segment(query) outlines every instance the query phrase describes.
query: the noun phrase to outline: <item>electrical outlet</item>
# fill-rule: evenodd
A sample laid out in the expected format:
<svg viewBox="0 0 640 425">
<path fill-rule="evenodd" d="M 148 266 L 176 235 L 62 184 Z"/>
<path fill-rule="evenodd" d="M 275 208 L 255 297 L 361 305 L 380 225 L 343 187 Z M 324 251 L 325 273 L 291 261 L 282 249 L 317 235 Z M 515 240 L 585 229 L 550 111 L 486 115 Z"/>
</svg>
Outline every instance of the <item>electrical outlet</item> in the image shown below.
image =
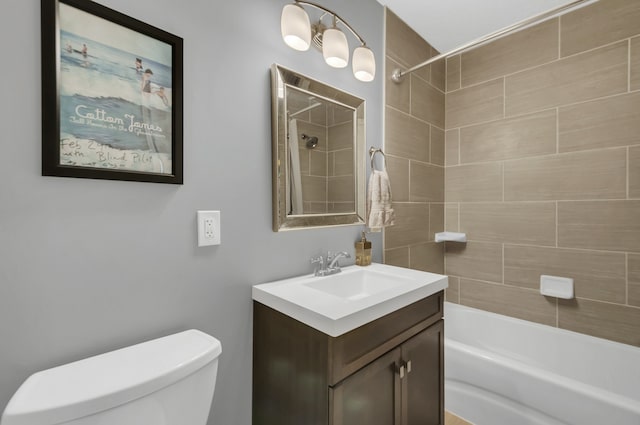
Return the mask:
<svg viewBox="0 0 640 425">
<path fill-rule="evenodd" d="M 203 246 L 218 245 L 221 243 L 220 232 L 220 211 L 197 211 L 198 246 Z"/>
<path fill-rule="evenodd" d="M 214 223 L 213 218 L 207 216 L 204 220 L 204 235 L 206 240 L 213 239 L 215 234 L 214 229 Z"/>
</svg>

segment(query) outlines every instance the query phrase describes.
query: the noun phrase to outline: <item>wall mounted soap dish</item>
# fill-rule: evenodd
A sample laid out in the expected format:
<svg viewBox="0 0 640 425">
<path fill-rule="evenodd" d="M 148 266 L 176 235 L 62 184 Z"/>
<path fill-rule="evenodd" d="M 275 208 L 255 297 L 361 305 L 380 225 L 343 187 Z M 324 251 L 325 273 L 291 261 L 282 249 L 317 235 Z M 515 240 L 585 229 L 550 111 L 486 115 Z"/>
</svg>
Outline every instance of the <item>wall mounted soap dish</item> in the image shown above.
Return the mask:
<svg viewBox="0 0 640 425">
<path fill-rule="evenodd" d="M 467 242 L 466 233 L 452 232 L 440 232 L 435 234 L 435 242 L 443 242 L 447 241 L 458 242 Z"/>
</svg>

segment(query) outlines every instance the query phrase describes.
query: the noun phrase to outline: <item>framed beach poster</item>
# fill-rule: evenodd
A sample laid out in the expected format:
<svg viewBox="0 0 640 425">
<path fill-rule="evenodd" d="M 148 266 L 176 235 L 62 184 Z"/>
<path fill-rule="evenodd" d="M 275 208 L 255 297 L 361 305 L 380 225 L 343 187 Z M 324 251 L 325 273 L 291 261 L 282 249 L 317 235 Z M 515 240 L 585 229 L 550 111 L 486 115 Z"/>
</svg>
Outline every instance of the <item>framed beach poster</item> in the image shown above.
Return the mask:
<svg viewBox="0 0 640 425">
<path fill-rule="evenodd" d="M 42 170 L 43 176 L 59 176 L 183 184 L 183 104 L 183 39 L 101 5 L 87 0 L 41 0 L 42 56 Z"/>
</svg>

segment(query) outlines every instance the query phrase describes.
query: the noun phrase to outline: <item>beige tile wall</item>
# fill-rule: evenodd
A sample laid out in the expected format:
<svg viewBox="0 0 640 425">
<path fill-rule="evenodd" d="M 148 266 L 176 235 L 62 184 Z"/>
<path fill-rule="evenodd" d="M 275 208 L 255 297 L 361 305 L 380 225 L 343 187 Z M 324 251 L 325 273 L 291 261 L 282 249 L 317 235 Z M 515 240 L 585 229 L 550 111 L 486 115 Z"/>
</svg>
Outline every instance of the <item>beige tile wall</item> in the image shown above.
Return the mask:
<svg viewBox="0 0 640 425">
<path fill-rule="evenodd" d="M 553 19 L 517 33 L 510 37 L 499 39 L 490 44 L 473 49 L 461 57 L 461 67 L 466 70 L 461 76 L 461 83 L 464 87 L 488 81 L 518 71 L 556 60 L 558 56 L 558 50 L 556 46 L 559 30 L 558 19 Z M 497 60 L 503 65 L 499 67 L 494 66 Z"/>
<path fill-rule="evenodd" d="M 299 145 L 300 167 L 302 180 L 303 206 L 304 213 L 328 213 L 327 198 L 327 148 L 328 136 L 327 132 L 326 107 L 320 107 L 312 110 L 301 115 L 298 119 L 298 131 L 299 135 L 305 134 L 309 136 L 318 137 L 318 144 L 316 148 L 312 149 L 306 148 L 305 141 L 300 138 L 298 141 Z"/>
<path fill-rule="evenodd" d="M 460 129 L 452 129 L 454 130 L 445 131 L 445 165 L 455 165 L 459 164 L 460 138 Z"/>
<path fill-rule="evenodd" d="M 627 92 L 628 86 L 628 61 L 629 51 L 627 40 L 571 56 L 510 75 L 505 77 L 505 116 L 512 116 L 611 95 Z M 499 61 L 494 64 L 499 66 Z"/>
<path fill-rule="evenodd" d="M 446 93 L 445 107 L 446 125 L 447 129 L 460 127 L 469 125 L 504 118 L 504 79 L 500 78 L 473 86 L 467 87 Z"/>
<path fill-rule="evenodd" d="M 355 193 L 353 189 L 353 146 L 351 134 L 352 128 L 352 114 L 348 112 L 338 112 L 333 108 L 328 108 L 324 105 L 300 115 L 298 119 L 298 133 L 319 138 L 316 148 L 308 149 L 304 140 L 299 140 L 299 152 L 302 181 L 303 209 L 305 213 L 332 213 L 351 212 L 355 210 Z"/>
<path fill-rule="evenodd" d="M 629 284 L 628 290 L 629 304 L 640 308 L 640 254 L 628 254 L 627 267 L 628 284 Z"/>
<path fill-rule="evenodd" d="M 393 194 L 393 203 L 396 214 L 396 225 L 385 229 L 385 246 L 384 255 L 385 263 L 439 273 L 444 273 L 444 245 L 434 243 L 434 233 L 444 230 L 445 212 L 444 204 L 445 122 L 445 92 L 446 70 L 444 61 L 425 67 L 409 76 L 402 84 L 394 84 L 388 78 L 395 68 L 405 69 L 438 54 L 434 49 L 388 9 L 386 15 L 386 70 L 387 82 L 385 86 L 385 150 Z"/>
<path fill-rule="evenodd" d="M 609 97 L 572 105 L 563 106 L 558 109 L 559 122 L 558 137 L 558 146 L 559 152 L 567 152 L 625 146 L 640 144 L 640 110 L 637 106 L 640 102 L 640 92 L 624 93 L 618 96 Z"/>
<path fill-rule="evenodd" d="M 629 173 L 628 177 L 629 181 L 629 198 L 640 199 L 640 145 L 638 146 L 630 147 L 628 155 L 629 161 L 628 165 L 629 167 Z"/>
<path fill-rule="evenodd" d="M 355 211 L 355 192 L 353 188 L 354 174 L 352 130 L 353 126 L 352 116 L 348 111 L 341 114 L 336 113 L 336 108 L 331 108 L 333 113 L 329 119 L 327 155 L 327 211 L 331 213 L 345 213 Z"/>
<path fill-rule="evenodd" d="M 555 109 L 523 115 L 514 118 L 504 119 L 469 126 L 459 129 L 459 159 L 461 163 L 468 163 L 494 161 L 543 155 L 556 153 L 557 145 L 556 139 L 557 121 Z"/>
<path fill-rule="evenodd" d="M 631 37 L 638 34 L 638 24 L 640 20 L 640 8 L 637 1 L 631 0 L 602 0 L 591 6 L 577 10 L 561 17 L 561 46 L 562 57 L 574 54 Z"/>
<path fill-rule="evenodd" d="M 445 271 L 451 277 L 447 300 L 490 311 L 640 346 L 640 1 L 602 0 L 594 4 L 447 60 L 445 108 L 445 230 L 467 232 L 468 244 L 446 244 Z M 576 300 L 562 301 L 541 296 L 538 291 L 541 273 L 574 278 Z"/>
<path fill-rule="evenodd" d="M 640 37 L 635 37 L 631 39 L 630 44 L 630 90 L 640 90 Z"/>
<path fill-rule="evenodd" d="M 461 304 L 496 313 L 553 326 L 556 324 L 555 314 L 556 306 L 555 300 L 547 299 L 538 295 L 537 291 L 496 283 L 460 278 L 459 298 Z"/>
</svg>

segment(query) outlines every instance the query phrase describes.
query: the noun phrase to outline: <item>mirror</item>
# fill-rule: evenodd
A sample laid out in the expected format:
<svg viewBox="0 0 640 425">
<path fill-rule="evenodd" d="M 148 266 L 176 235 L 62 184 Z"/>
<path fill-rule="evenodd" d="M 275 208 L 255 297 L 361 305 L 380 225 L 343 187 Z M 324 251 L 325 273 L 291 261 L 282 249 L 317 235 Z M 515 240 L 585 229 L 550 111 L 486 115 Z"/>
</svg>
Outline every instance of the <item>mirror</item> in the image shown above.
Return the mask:
<svg viewBox="0 0 640 425">
<path fill-rule="evenodd" d="M 275 64 L 271 68 L 272 84 L 273 227 L 274 231 L 326 226 L 364 224 L 365 206 L 365 118 L 365 100 Z"/>
</svg>

